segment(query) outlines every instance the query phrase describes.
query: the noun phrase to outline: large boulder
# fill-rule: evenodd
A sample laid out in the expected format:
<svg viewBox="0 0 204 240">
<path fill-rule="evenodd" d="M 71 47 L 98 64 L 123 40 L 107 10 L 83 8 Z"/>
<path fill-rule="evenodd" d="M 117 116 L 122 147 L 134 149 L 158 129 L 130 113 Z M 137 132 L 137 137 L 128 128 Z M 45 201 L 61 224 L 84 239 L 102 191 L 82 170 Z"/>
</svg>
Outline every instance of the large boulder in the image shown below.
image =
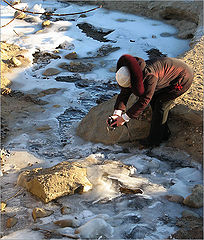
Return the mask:
<svg viewBox="0 0 204 240">
<path fill-rule="evenodd" d="M 85 192 L 91 189 L 92 185 L 87 178 L 87 170 L 78 163 L 63 162 L 59 164 L 50 168 L 42 169 L 44 168 L 37 168 L 32 170 L 28 170 L 21 173 L 18 178 L 17 184 L 26 188 L 30 192 L 41 199 L 45 204 L 59 197 L 66 195 L 73 194 L 76 192 Z"/>
<path fill-rule="evenodd" d="M 148 134 L 150 126 L 151 114 L 151 109 L 149 106 L 138 119 L 132 119 L 127 123 L 128 127 L 122 126 L 119 127 L 114 130 L 108 130 L 106 121 L 108 116 L 112 115 L 114 110 L 114 106 L 116 99 L 116 95 L 110 100 L 93 107 L 90 111 L 80 123 L 77 129 L 77 135 L 87 141 L 95 142 L 99 142 L 107 145 L 112 144 L 129 142 L 138 139 L 146 137 Z M 136 97 L 132 94 L 128 102 L 127 107 L 128 108 L 136 101 Z"/>
</svg>

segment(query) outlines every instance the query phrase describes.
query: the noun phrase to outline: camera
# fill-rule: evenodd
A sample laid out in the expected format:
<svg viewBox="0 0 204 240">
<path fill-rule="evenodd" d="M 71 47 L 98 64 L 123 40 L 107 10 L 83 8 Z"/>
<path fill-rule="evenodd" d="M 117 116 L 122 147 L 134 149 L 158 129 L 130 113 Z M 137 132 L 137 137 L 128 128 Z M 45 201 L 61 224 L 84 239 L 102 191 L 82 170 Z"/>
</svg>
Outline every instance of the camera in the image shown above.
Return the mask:
<svg viewBox="0 0 204 240">
<path fill-rule="evenodd" d="M 107 122 L 108 126 L 113 128 L 117 127 L 117 123 L 116 122 L 117 122 L 117 118 L 114 119 L 112 116 L 109 116 Z M 111 124 L 113 124 L 115 122 L 115 125 L 111 126 Z"/>
</svg>

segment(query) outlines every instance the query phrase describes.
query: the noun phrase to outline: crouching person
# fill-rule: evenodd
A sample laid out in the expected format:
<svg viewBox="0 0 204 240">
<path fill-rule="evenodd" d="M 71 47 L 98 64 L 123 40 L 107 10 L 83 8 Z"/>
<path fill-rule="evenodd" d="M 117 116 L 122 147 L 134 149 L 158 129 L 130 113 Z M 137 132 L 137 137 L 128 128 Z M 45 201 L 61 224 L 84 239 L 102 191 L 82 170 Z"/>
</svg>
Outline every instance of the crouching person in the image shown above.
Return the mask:
<svg viewBox="0 0 204 240">
<path fill-rule="evenodd" d="M 171 133 L 167 123 L 170 107 L 176 98 L 180 96 L 190 88 L 193 80 L 193 72 L 187 64 L 178 59 L 165 57 L 157 58 L 145 61 L 141 58 L 131 56 L 126 54 L 120 57 L 117 63 L 116 79 L 121 89 L 115 103 L 113 116 L 114 122 L 111 126 L 120 126 L 132 119 L 137 118 L 142 111 L 150 104 L 152 109 L 152 117 L 150 131 L 148 137 L 139 141 L 144 147 L 152 147 L 159 146 L 163 141 L 167 141 L 170 137 Z M 126 105 L 130 96 L 132 93 L 140 98 L 126 111 Z"/>
</svg>

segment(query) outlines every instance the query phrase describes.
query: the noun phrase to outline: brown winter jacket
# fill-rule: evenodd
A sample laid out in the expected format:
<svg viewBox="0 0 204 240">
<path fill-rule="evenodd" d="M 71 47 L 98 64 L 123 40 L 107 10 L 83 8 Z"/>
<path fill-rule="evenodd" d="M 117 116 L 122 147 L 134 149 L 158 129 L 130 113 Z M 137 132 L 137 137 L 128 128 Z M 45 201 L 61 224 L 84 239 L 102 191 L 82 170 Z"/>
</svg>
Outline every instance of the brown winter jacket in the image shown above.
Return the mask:
<svg viewBox="0 0 204 240">
<path fill-rule="evenodd" d="M 172 99 L 174 99 L 182 94 L 189 89 L 192 83 L 193 77 L 193 73 L 189 66 L 182 61 L 178 59 L 174 58 L 162 57 L 164 58 L 159 58 L 148 60 L 146 61 L 146 65 L 143 71 L 143 75 L 144 93 L 140 96 L 136 103 L 131 106 L 126 112 L 127 115 L 131 118 L 137 118 L 140 113 L 144 110 L 152 99 L 153 95 L 163 90 L 171 97 L 172 94 Z M 117 98 L 114 109 L 121 110 L 125 113 L 127 102 L 129 98 L 132 93 L 136 95 L 134 87 L 135 87 L 134 81 L 138 80 L 135 78 L 131 78 L 131 88 L 125 88 L 121 87 L 121 91 Z"/>
</svg>

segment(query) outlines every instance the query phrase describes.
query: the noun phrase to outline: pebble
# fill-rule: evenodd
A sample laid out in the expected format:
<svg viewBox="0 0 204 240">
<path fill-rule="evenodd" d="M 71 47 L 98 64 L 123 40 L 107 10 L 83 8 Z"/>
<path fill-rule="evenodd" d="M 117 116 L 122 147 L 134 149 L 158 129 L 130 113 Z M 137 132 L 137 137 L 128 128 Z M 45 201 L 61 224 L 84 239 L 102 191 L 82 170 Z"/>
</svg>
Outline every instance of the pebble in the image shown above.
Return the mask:
<svg viewBox="0 0 204 240">
<path fill-rule="evenodd" d="M 8 205 L 6 203 L 2 201 L 1 204 L 1 212 L 5 211 L 5 207 Z"/>
<path fill-rule="evenodd" d="M 21 61 L 19 61 L 16 57 L 12 57 L 10 60 L 10 63 L 14 65 L 16 67 L 18 67 L 22 64 Z"/>
<path fill-rule="evenodd" d="M 67 41 L 64 41 L 64 42 L 60 44 L 58 48 L 66 50 L 73 50 L 75 48 L 74 44 L 71 43 Z"/>
<path fill-rule="evenodd" d="M 6 227 L 9 228 L 10 228 L 17 224 L 18 220 L 16 219 L 18 218 L 12 217 L 8 219 L 6 223 Z"/>
<path fill-rule="evenodd" d="M 61 214 L 65 215 L 70 213 L 71 212 L 71 208 L 67 207 L 68 206 L 63 206 L 60 211 L 61 211 Z"/>
<path fill-rule="evenodd" d="M 42 27 L 46 27 L 50 26 L 51 22 L 49 20 L 45 20 L 47 21 L 42 22 Z"/>
<path fill-rule="evenodd" d="M 44 76 L 51 76 L 59 74 L 61 71 L 57 70 L 59 69 L 53 68 L 50 68 L 46 69 L 43 73 Z"/>
<path fill-rule="evenodd" d="M 184 197 L 183 197 L 179 195 L 166 195 L 165 198 L 169 201 L 178 203 L 182 204 L 183 203 Z"/>
<path fill-rule="evenodd" d="M 62 106 L 57 104 L 52 106 L 55 108 L 60 108 Z"/>
<path fill-rule="evenodd" d="M 17 11 L 14 13 L 14 17 L 18 19 L 22 19 L 26 18 L 26 14 L 25 13 L 20 11 Z"/>
<path fill-rule="evenodd" d="M 41 126 L 37 128 L 36 129 L 36 130 L 41 132 L 42 131 L 46 131 L 51 129 L 52 128 L 48 125 L 44 125 L 42 126 Z"/>
<path fill-rule="evenodd" d="M 72 219 L 62 219 L 64 220 L 59 220 L 54 222 L 55 225 L 57 225 L 62 228 L 69 227 L 70 227 L 74 228 L 79 226 L 78 222 L 76 221 L 78 220 Z"/>
<path fill-rule="evenodd" d="M 72 52 L 66 55 L 65 56 L 66 59 L 77 59 L 78 57 L 77 53 L 76 52 Z"/>
<path fill-rule="evenodd" d="M 37 218 L 43 218 L 49 216 L 55 212 L 51 210 L 47 210 L 42 208 L 39 208 L 37 207 L 33 209 L 32 216 L 35 222 Z"/>
</svg>

